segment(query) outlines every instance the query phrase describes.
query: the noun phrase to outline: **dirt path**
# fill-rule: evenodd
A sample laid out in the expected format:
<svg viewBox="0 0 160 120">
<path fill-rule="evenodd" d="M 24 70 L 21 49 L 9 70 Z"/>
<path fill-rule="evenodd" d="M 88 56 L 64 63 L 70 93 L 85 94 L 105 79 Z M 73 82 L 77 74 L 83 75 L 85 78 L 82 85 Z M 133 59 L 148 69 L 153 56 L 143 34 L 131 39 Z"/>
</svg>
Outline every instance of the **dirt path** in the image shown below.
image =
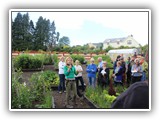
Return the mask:
<svg viewBox="0 0 160 120">
<path fill-rule="evenodd" d="M 55 104 L 56 108 L 61 108 L 59 109 L 63 108 L 66 108 L 65 105 L 66 100 L 65 102 L 66 98 L 66 93 L 61 93 L 61 94 L 56 90 L 57 91 L 53 91 L 53 95 L 55 100 Z M 92 108 L 92 106 L 89 106 L 85 99 L 84 100 L 82 96 L 82 98 L 77 97 L 76 99 L 77 103 L 77 105 L 73 107 L 79 109 L 81 108 L 82 109 Z M 85 71 L 86 69 L 86 65 L 82 65 L 83 71 L 83 76 L 84 82 L 87 86 L 88 84 L 87 75 Z M 71 101 L 71 106 L 73 104 Z"/>
</svg>

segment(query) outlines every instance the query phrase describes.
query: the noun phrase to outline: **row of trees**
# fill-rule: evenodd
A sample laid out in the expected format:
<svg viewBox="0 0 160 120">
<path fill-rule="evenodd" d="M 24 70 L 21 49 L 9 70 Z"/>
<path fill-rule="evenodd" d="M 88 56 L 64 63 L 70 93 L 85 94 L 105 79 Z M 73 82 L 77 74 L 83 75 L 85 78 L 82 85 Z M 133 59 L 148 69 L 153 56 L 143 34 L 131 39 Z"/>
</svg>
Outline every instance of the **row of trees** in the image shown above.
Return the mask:
<svg viewBox="0 0 160 120">
<path fill-rule="evenodd" d="M 57 43 L 58 45 L 58 39 L 60 45 L 69 45 L 70 43 L 70 42 L 69 38 L 64 36 L 59 40 L 60 33 L 58 32 L 56 32 L 56 27 L 54 21 L 51 22 L 49 19 L 43 18 L 44 17 L 40 16 L 37 22 L 36 23 L 36 27 L 33 22 L 33 21 L 29 19 L 29 14 L 27 13 L 22 15 L 21 13 L 18 13 L 14 21 L 12 19 L 12 50 L 20 50 L 18 51 L 27 50 L 40 50 L 38 49 L 45 50 L 51 50 Z"/>
<path fill-rule="evenodd" d="M 105 49 L 100 48 L 102 47 L 99 48 L 89 47 L 89 45 L 85 44 L 87 45 L 80 46 L 82 45 L 72 46 L 72 47 L 64 45 L 65 46 L 57 46 L 52 49 L 52 51 L 64 52 L 73 53 L 77 52 L 82 53 L 94 53 L 98 54 L 99 53 L 105 53 L 109 51 L 109 50 L 122 49 L 131 49 L 136 47 L 121 46 L 117 48 L 111 47 L 113 46 L 109 46 Z M 143 53 L 146 53 L 146 50 L 148 45 L 144 45 L 146 46 L 141 46 L 140 50 L 141 49 Z"/>
</svg>

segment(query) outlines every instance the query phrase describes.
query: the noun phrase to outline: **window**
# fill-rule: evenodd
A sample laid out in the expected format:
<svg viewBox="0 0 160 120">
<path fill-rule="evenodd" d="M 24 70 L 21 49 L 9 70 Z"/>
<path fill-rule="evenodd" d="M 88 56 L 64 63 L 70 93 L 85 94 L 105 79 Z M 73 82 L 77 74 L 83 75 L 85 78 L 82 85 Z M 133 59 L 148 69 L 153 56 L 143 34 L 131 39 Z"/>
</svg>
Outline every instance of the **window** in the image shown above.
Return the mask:
<svg viewBox="0 0 160 120">
<path fill-rule="evenodd" d="M 109 45 L 109 42 L 107 42 L 107 45 Z"/>
<path fill-rule="evenodd" d="M 119 41 L 117 41 L 117 44 L 119 44 Z"/>
<path fill-rule="evenodd" d="M 129 40 L 128 39 L 127 44 L 132 44 L 132 42 L 133 41 Z"/>
</svg>

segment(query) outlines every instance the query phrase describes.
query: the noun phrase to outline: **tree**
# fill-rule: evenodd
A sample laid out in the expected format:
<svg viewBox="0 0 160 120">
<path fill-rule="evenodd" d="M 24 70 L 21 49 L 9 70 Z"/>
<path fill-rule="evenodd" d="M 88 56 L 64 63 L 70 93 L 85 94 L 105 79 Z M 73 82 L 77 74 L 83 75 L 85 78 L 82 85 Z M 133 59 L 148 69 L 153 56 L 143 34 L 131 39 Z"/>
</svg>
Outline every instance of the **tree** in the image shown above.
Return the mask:
<svg viewBox="0 0 160 120">
<path fill-rule="evenodd" d="M 13 23 L 12 21 L 12 49 L 15 50 L 23 50 L 27 49 L 29 38 L 29 17 L 28 13 L 27 13 L 23 15 L 20 13 L 18 13 L 14 21 Z"/>
<path fill-rule="evenodd" d="M 45 19 L 44 20 L 42 16 L 40 16 L 36 24 L 35 33 L 35 34 L 34 49 L 37 50 L 42 49 L 43 50 L 47 50 L 48 44 L 49 46 L 49 42 L 50 34 L 49 35 L 50 28 L 50 21 Z"/>
<path fill-rule="evenodd" d="M 69 46 L 70 45 L 70 41 L 69 37 L 64 36 L 61 38 L 60 39 L 58 44 L 60 45 L 58 46 Z"/>
<path fill-rule="evenodd" d="M 104 50 L 107 52 L 110 50 L 115 49 L 111 46 L 109 46 Z"/>
<path fill-rule="evenodd" d="M 50 30 L 49 33 L 50 37 L 49 41 L 49 45 L 48 49 L 50 50 L 54 48 L 52 47 L 55 47 L 57 42 L 58 42 L 60 33 L 58 31 L 56 34 L 56 29 L 54 21 L 53 21 L 50 26 Z"/>
<path fill-rule="evenodd" d="M 39 50 L 39 49 L 43 50 L 47 50 L 51 51 L 50 47 L 51 49 L 54 45 L 55 47 L 57 42 L 58 42 L 60 33 L 55 31 L 56 29 L 54 21 L 51 23 L 50 24 L 50 20 L 42 17 L 42 16 L 39 17 L 35 27 L 34 24 L 32 20 L 29 20 L 29 14 L 27 13 L 22 15 L 21 13 L 18 13 L 16 17 L 12 23 L 12 49 L 15 50 L 21 50 L 19 51 L 26 50 Z"/>
</svg>

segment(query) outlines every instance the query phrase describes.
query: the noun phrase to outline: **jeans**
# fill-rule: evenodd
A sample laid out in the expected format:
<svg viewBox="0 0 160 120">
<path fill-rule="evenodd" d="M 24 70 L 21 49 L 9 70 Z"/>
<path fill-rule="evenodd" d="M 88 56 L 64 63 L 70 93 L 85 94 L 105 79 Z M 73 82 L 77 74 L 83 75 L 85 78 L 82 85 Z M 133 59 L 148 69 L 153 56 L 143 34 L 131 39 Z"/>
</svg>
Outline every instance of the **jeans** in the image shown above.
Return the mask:
<svg viewBox="0 0 160 120">
<path fill-rule="evenodd" d="M 65 75 L 63 74 L 59 74 L 60 82 L 58 87 L 58 91 L 62 91 L 60 90 L 65 91 L 66 87 L 65 89 Z"/>
<path fill-rule="evenodd" d="M 81 76 L 79 77 L 75 77 L 76 81 L 77 93 L 77 94 L 80 98 L 82 95 L 79 90 L 79 81 L 80 81 L 83 93 L 85 89 L 84 84 L 83 77 Z"/>
<path fill-rule="evenodd" d="M 89 82 L 89 86 L 92 86 L 94 89 L 96 86 L 96 77 L 88 77 Z"/>
<path fill-rule="evenodd" d="M 144 72 L 143 71 L 141 81 L 145 81 L 146 79 L 146 73 Z"/>
</svg>

